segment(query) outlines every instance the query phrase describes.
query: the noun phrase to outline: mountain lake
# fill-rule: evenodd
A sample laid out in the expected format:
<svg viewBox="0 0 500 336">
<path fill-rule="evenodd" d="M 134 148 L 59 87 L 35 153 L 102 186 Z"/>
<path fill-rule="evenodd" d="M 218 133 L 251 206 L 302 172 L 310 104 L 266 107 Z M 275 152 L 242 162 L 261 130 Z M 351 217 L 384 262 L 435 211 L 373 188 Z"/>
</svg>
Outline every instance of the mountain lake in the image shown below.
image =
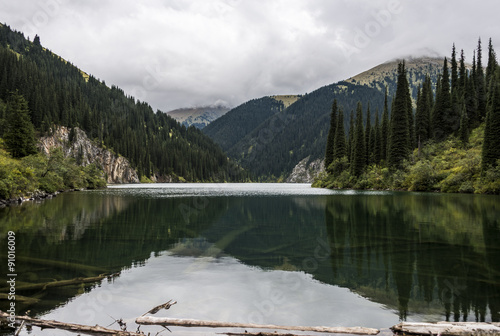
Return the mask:
<svg viewBox="0 0 500 336">
<path fill-rule="evenodd" d="M 130 332 L 137 330 L 135 319 L 154 307 L 171 299 L 178 302 L 168 310 L 161 310 L 153 316 L 263 324 L 346 327 L 357 326 L 377 328 L 385 332 L 400 321 L 500 321 L 500 197 L 485 195 L 359 191 L 337 191 L 311 188 L 308 184 L 159 184 L 115 185 L 103 190 L 64 193 L 51 200 L 25 203 L 0 209 L 1 247 L 7 250 L 7 233 L 15 232 L 16 260 L 16 314 L 23 314 L 29 309 L 30 315 L 45 319 L 120 329 L 115 320 L 122 319 Z M 94 277 L 104 273 L 114 275 L 97 282 L 58 287 L 23 289 L 23 286 L 59 280 Z M 240 329 L 221 329 L 169 327 L 175 335 L 211 335 L 223 331 L 244 331 Z M 34 327 L 32 332 L 22 331 L 20 335 L 75 335 L 68 331 L 44 330 Z M 160 326 L 141 326 L 140 330 L 153 335 L 162 330 Z M 0 253 L 3 273 L 7 275 L 7 253 Z M 4 299 L 0 309 L 6 311 L 10 301 Z M 25 302 L 21 296 L 35 298 Z"/>
</svg>

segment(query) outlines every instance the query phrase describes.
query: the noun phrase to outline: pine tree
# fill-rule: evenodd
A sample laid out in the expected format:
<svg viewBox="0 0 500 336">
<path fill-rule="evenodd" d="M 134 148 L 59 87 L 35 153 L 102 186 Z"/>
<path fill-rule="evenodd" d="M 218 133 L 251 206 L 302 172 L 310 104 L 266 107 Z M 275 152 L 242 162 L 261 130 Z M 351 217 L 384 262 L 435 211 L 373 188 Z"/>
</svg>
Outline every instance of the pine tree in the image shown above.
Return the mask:
<svg viewBox="0 0 500 336">
<path fill-rule="evenodd" d="M 436 91 L 436 102 L 434 108 L 432 122 L 433 120 L 433 128 L 434 132 L 433 137 L 436 141 L 441 141 L 451 134 L 459 128 L 460 116 L 455 114 L 456 111 L 452 108 L 449 74 L 448 69 L 447 60 L 445 57 L 443 67 L 442 76 L 439 82 L 439 85 Z"/>
<path fill-rule="evenodd" d="M 482 151 L 482 167 L 483 171 L 487 170 L 488 168 L 496 166 L 497 162 L 500 158 L 500 81 L 500 76 L 498 68 L 494 78 L 496 82 L 492 87 L 492 96 L 491 103 L 488 110 L 486 121 L 483 146 Z"/>
<path fill-rule="evenodd" d="M 407 93 L 406 91 L 407 87 L 405 82 L 407 82 L 405 66 L 404 62 L 398 65 L 398 77 L 396 93 L 394 99 L 393 108 L 391 112 L 391 117 L 387 159 L 389 168 L 399 168 L 404 160 L 408 157 L 410 150 L 410 140 L 408 114 Z"/>
<path fill-rule="evenodd" d="M 371 155 L 372 145 L 371 139 L 370 137 L 372 136 L 371 117 L 370 105 L 368 103 L 367 107 L 366 118 L 367 118 L 365 132 L 365 140 L 366 160 L 367 158 L 366 164 L 368 165 L 370 164 L 372 159 Z"/>
<path fill-rule="evenodd" d="M 458 98 L 459 94 L 458 95 L 459 88 L 458 65 L 456 58 L 456 52 L 455 45 L 454 43 L 452 48 L 451 65 L 451 92 L 452 98 L 455 94 Z"/>
<path fill-rule="evenodd" d="M 381 129 L 380 146 L 380 152 L 381 160 L 387 160 L 388 145 L 389 133 L 389 117 L 388 100 L 388 96 L 387 87 L 385 91 L 384 107 L 380 129 Z"/>
<path fill-rule="evenodd" d="M 37 152 L 35 144 L 36 144 L 34 134 L 35 136 L 34 128 L 30 118 L 27 101 L 17 92 L 13 92 L 8 102 L 6 111 L 7 117 L 7 121 L 6 130 L 4 134 L 5 143 L 9 151 L 14 158 L 20 158 Z"/>
<path fill-rule="evenodd" d="M 335 133 L 337 125 L 337 116 L 338 112 L 337 99 L 334 99 L 332 106 L 330 117 L 330 127 L 329 132 L 327 137 L 327 141 L 325 153 L 325 167 L 327 167 L 332 163 L 334 159 L 333 154 L 334 149 Z"/>
<path fill-rule="evenodd" d="M 496 58 L 496 54 L 493 48 L 492 41 L 490 37 L 489 41 L 488 50 L 488 62 L 486 70 L 486 85 L 490 85 L 491 80 L 493 77 L 496 69 L 498 65 L 497 62 Z"/>
<path fill-rule="evenodd" d="M 474 79 L 472 75 L 466 79 L 466 84 L 463 96 L 463 103 L 465 107 L 466 112 L 469 123 L 469 131 L 479 126 L 479 118 L 477 114 L 477 102 L 475 90 L 474 85 Z"/>
<path fill-rule="evenodd" d="M 347 155 L 346 140 L 345 136 L 344 123 L 344 115 L 342 109 L 340 109 L 338 115 L 336 128 L 335 135 L 334 145 L 334 149 L 333 153 L 334 159 L 341 159 L 345 156 Z"/>
<path fill-rule="evenodd" d="M 459 97 L 463 97 L 465 90 L 467 78 L 467 70 L 465 64 L 465 58 L 463 48 L 461 51 L 460 63 L 459 74 Z"/>
<path fill-rule="evenodd" d="M 431 115 L 432 93 L 431 82 L 429 75 L 427 75 L 421 88 L 419 88 L 419 92 L 417 100 L 417 106 L 415 127 L 416 131 L 416 137 L 419 149 L 421 144 L 426 142 L 430 139 L 431 135 L 430 131 L 431 125 L 430 117 Z"/>
<path fill-rule="evenodd" d="M 361 102 L 358 102 L 356 114 L 355 128 L 354 132 L 352 153 L 351 170 L 351 174 L 355 176 L 360 176 L 366 164 L 366 148 L 365 143 L 366 141 L 364 133 L 363 119 L 363 115 Z"/>
<path fill-rule="evenodd" d="M 467 109 L 465 103 L 465 101 L 462 105 L 462 111 L 460 123 L 459 136 L 460 139 L 464 145 L 468 142 L 469 136 L 469 121 L 467 113 Z"/>
<path fill-rule="evenodd" d="M 477 101 L 477 115 L 479 119 L 479 122 L 481 122 L 485 119 L 486 115 L 487 95 L 484 75 L 484 71 L 482 65 L 482 58 L 481 39 L 478 40 L 476 70 L 474 86 L 475 86 Z"/>
<path fill-rule="evenodd" d="M 381 127 L 379 119 L 379 112 L 377 111 L 375 115 L 375 124 L 373 128 L 374 139 L 373 142 L 374 142 L 373 147 L 373 161 L 375 164 L 379 164 L 382 159 L 381 150 L 381 142 L 382 138 Z"/>
<path fill-rule="evenodd" d="M 350 116 L 349 131 L 347 149 L 347 153 L 349 162 L 352 163 L 352 158 L 354 138 L 354 132 L 355 134 L 354 127 L 354 113 L 355 112 L 351 111 Z"/>
</svg>

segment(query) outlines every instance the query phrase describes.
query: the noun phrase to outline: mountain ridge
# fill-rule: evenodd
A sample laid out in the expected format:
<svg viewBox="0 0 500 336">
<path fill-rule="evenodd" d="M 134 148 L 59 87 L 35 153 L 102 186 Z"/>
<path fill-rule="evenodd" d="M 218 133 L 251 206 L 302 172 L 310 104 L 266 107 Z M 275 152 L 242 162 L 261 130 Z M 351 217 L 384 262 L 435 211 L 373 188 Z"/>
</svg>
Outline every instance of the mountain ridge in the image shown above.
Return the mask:
<svg viewBox="0 0 500 336">
<path fill-rule="evenodd" d="M 193 126 L 197 128 L 201 129 L 205 127 L 213 121 L 219 118 L 232 109 L 224 105 L 209 105 L 207 106 L 192 107 L 184 108 L 180 108 L 166 112 L 165 113 L 173 118 L 186 127 Z"/>
<path fill-rule="evenodd" d="M 381 117 L 386 86 L 388 91 L 389 107 L 396 89 L 398 58 L 387 61 L 349 78 L 317 89 L 286 106 L 282 106 L 280 113 L 259 113 L 255 110 L 242 109 L 243 104 L 226 113 L 226 119 L 222 118 L 214 121 L 204 132 L 227 151 L 228 155 L 258 176 L 276 179 L 280 176 L 285 179 L 300 161 L 303 165 L 321 158 L 324 154 L 329 124 L 329 117 L 332 101 L 336 98 L 344 113 L 344 128 L 349 132 L 349 114 L 356 109 L 357 101 L 362 101 L 364 116 L 369 103 L 371 111 L 371 122 L 374 123 L 376 113 Z M 431 75 L 431 80 L 434 84 L 442 70 L 444 58 L 426 56 L 405 59 L 413 101 L 417 98 L 418 87 L 424 80 L 427 74 Z M 254 122 L 254 128 L 245 132 L 233 132 L 230 143 L 226 139 L 223 143 L 216 133 L 231 133 L 235 126 L 227 118 L 230 114 L 234 120 L 245 120 L 258 114 L 262 118 Z M 308 162 L 301 162 L 309 156 Z M 210 131 L 218 128 L 217 132 Z"/>
</svg>

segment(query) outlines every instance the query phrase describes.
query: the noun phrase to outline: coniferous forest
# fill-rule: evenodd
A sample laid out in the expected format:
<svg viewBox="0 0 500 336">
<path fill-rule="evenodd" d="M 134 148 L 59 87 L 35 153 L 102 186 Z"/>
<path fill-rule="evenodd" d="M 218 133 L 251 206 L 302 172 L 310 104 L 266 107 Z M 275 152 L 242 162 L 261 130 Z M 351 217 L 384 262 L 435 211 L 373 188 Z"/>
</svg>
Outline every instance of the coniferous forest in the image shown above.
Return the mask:
<svg viewBox="0 0 500 336">
<path fill-rule="evenodd" d="M 36 153 L 35 138 L 49 134 L 54 126 L 78 127 L 97 143 L 127 158 L 140 176 L 150 177 L 155 176 L 164 177 L 168 176 L 187 181 L 227 181 L 244 180 L 248 176 L 236 164 L 229 160 L 220 147 L 194 127 L 187 128 L 160 111 L 154 112 L 150 105 L 125 94 L 119 87 L 107 87 L 105 82 L 88 75 L 43 47 L 37 35 L 32 42 L 26 39 L 22 33 L 12 31 L 8 25 L 0 25 L 0 137 L 4 139 L 4 147 L 13 158 L 21 158 Z"/>
<path fill-rule="evenodd" d="M 332 106 L 331 119 L 325 154 L 326 173 L 316 181 L 315 185 L 329 188 L 384 189 L 478 193 L 500 193 L 500 70 L 490 38 L 489 42 L 486 68 L 482 63 L 482 46 L 479 38 L 471 69 L 466 66 L 463 49 L 459 58 L 453 45 L 450 62 L 445 57 L 441 74 L 434 88 L 429 75 L 419 88 L 416 102 L 412 101 L 404 61 L 399 64 L 396 92 L 389 107 L 387 92 L 381 120 L 376 115 L 375 124 L 371 126 L 369 109 L 363 114 L 363 106 L 359 102 L 355 119 L 351 121 L 351 131 L 347 136 L 344 127 L 344 113 L 335 100 Z M 367 114 L 367 121 L 362 119 Z"/>
</svg>

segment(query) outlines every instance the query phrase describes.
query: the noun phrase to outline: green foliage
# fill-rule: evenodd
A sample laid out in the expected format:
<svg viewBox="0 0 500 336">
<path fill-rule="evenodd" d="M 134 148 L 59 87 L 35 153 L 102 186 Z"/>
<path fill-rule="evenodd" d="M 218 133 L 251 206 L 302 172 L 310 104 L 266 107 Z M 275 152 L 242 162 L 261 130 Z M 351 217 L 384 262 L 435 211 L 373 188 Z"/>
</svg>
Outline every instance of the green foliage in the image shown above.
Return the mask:
<svg viewBox="0 0 500 336">
<path fill-rule="evenodd" d="M 407 80 L 404 62 L 399 64 L 398 70 L 399 72 L 397 89 L 392 109 L 388 144 L 388 153 L 387 158 L 389 166 L 396 168 L 400 167 L 402 163 L 408 156 L 410 149 L 410 138 L 408 114 L 408 101 L 409 97 Z"/>
<path fill-rule="evenodd" d="M 6 124 L 4 136 L 5 144 L 7 148 L 14 158 L 19 158 L 36 153 L 34 133 L 34 128 L 30 118 L 27 101 L 17 92 L 15 92 L 10 95 L 7 105 L 6 112 Z"/>
<path fill-rule="evenodd" d="M 355 176 L 359 176 L 363 171 L 366 164 L 366 141 L 364 133 L 363 124 L 363 115 L 361 102 L 358 102 L 356 117 L 354 134 L 352 148 L 351 170 L 351 174 Z"/>
<path fill-rule="evenodd" d="M 141 175 L 140 182 L 141 183 L 153 183 L 153 181 L 149 178 L 144 175 L 142 177 Z"/>
<path fill-rule="evenodd" d="M 344 114 L 342 109 L 340 109 L 337 121 L 335 136 L 334 142 L 333 159 L 337 159 L 342 158 L 347 155 L 346 140 L 345 132 L 344 127 Z M 329 166 L 324 165 L 327 167 Z"/>
<path fill-rule="evenodd" d="M 461 140 L 453 137 L 441 142 L 429 142 L 421 148 L 421 152 L 416 149 L 410 159 L 402 162 L 399 169 L 391 170 L 382 164 L 367 166 L 359 176 L 352 175 L 347 158 L 342 161 L 334 161 L 327 171 L 329 175 L 321 181 L 317 181 L 315 185 L 331 188 L 348 188 L 361 189 L 423 191 L 431 191 L 469 193 L 485 193 L 500 194 L 500 166 L 491 167 L 481 173 L 481 149 L 483 145 L 484 129 L 484 123 L 471 133 L 468 144 L 464 145 Z M 500 164 L 499 159 L 496 164 Z"/>
<path fill-rule="evenodd" d="M 337 101 L 338 100 L 334 99 L 330 116 L 330 126 L 329 130 L 326 144 L 325 157 L 325 166 L 327 167 L 333 162 L 334 156 L 334 150 L 335 138 L 336 138 L 335 134 L 338 122 L 337 123 L 338 107 Z"/>
<path fill-rule="evenodd" d="M 82 167 L 76 165 L 74 159 L 64 157 L 60 148 L 54 148 L 48 156 L 41 153 L 27 156 L 21 159 L 13 159 L 4 149 L 0 148 L 0 199 L 12 199 L 22 196 L 27 197 L 33 194 L 37 190 L 52 193 L 69 189 L 84 188 L 92 189 L 105 187 L 106 185 L 102 170 L 93 165 Z"/>
<path fill-rule="evenodd" d="M 500 159 L 500 71 L 497 70 L 497 73 L 495 77 L 496 84 L 492 85 L 491 94 L 491 102 L 488 108 L 488 113 L 486 119 L 484 142 L 482 150 L 482 162 L 483 170 L 486 170 L 495 165 L 498 159 Z"/>
</svg>

